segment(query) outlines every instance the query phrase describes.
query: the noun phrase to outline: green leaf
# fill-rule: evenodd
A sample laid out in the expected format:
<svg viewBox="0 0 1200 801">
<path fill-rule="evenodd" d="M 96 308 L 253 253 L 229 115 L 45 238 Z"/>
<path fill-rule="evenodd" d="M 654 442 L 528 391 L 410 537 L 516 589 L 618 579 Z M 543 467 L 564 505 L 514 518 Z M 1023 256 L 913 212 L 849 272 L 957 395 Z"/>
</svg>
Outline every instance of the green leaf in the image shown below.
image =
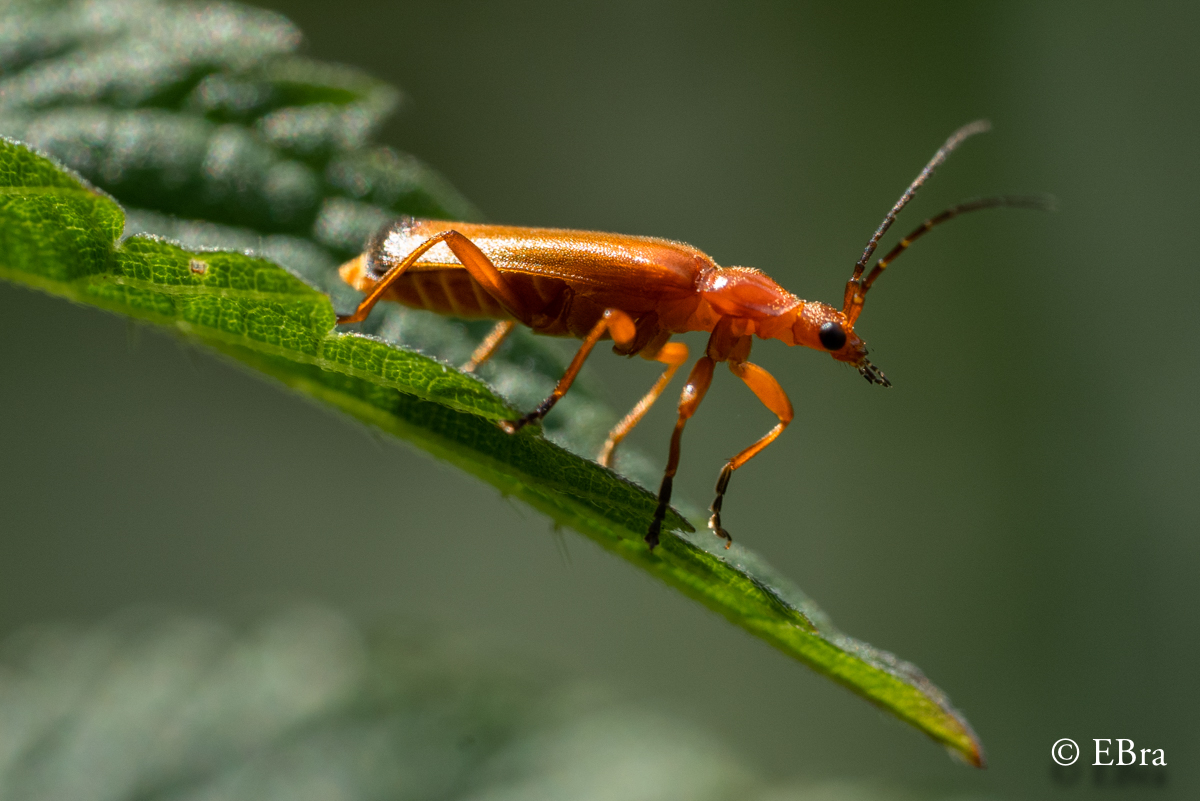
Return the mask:
<svg viewBox="0 0 1200 801">
<path fill-rule="evenodd" d="M 568 452 L 530 428 L 513 437 L 501 432 L 495 421 L 514 417 L 517 411 L 478 380 L 427 357 L 365 336 L 334 332 L 335 313 L 327 296 L 265 259 L 232 252 L 194 252 L 143 234 L 117 242 L 123 212 L 115 202 L 21 144 L 5 140 L 0 147 L 0 278 L 175 329 L 287 384 L 437 455 L 535 507 L 722 614 L 730 620 L 906 720 L 977 765 L 982 764 L 981 746 L 966 722 L 914 666 L 839 633 L 815 605 L 740 545 L 723 554 L 690 530 L 685 520 L 672 510 L 666 524 L 674 529 L 652 553 L 641 541 L 656 503 L 652 494 L 608 470 Z"/>
<path fill-rule="evenodd" d="M 286 384 L 449 461 L 594 540 L 787 653 L 917 727 L 974 765 L 983 765 L 981 746 L 965 720 L 916 667 L 838 632 L 811 601 L 739 544 L 727 551 L 672 510 L 661 546 L 651 553 L 642 541 L 656 501 L 644 488 L 565 449 L 591 453 L 615 417 L 589 394 L 586 376 L 578 382 L 543 429 L 507 436 L 495 424 L 543 398 L 563 365 L 551 342 L 517 332 L 512 348 L 537 367 L 534 375 L 491 363 L 481 372 L 505 393 L 447 365 L 464 359 L 472 341 L 463 326 L 420 312 L 377 310 L 365 328 L 376 335 L 337 333 L 330 298 L 346 309 L 354 297 L 334 271 L 339 259 L 357 252 L 381 223 L 401 213 L 453 219 L 478 219 L 478 213 L 452 187 L 416 158 L 372 143 L 372 134 L 400 101 L 400 93 L 357 70 L 298 58 L 299 32 L 278 14 L 227 3 L 172 5 L 149 0 L 11 1 L 0 6 L 0 134 L 23 140 L 82 173 L 83 179 L 22 144 L 0 142 L 0 278 L 174 329 Z M 619 467 L 637 474 L 637 456 L 627 450 Z M 441 361 L 396 345 L 396 340 L 435 353 Z M 125 210 L 83 178 L 120 198 Z M 654 483 L 654 468 L 645 461 L 647 483 Z"/>
</svg>

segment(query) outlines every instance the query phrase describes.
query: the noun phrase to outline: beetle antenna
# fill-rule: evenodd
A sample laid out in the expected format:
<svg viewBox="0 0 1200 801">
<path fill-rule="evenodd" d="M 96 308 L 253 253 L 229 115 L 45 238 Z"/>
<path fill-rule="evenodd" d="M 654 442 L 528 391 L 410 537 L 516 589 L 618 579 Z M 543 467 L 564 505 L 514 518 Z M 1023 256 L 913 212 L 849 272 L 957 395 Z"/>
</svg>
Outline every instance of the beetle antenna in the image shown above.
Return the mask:
<svg viewBox="0 0 1200 801">
<path fill-rule="evenodd" d="M 989 131 L 992 125 L 986 120 L 977 120 L 957 130 L 934 155 L 930 161 L 905 191 L 886 216 L 869 241 L 862 255 L 855 266 L 852 281 L 860 278 L 868 261 L 873 254 L 881 238 L 893 224 L 898 214 L 912 199 L 920 188 L 933 173 L 964 140 L 973 135 Z"/>
<path fill-rule="evenodd" d="M 964 213 L 991 208 L 1023 208 L 1050 211 L 1055 209 L 1054 197 L 1046 196 L 997 196 L 966 201 L 924 221 L 921 226 L 902 239 L 883 257 L 879 260 L 861 284 L 859 295 L 864 296 L 881 273 L 903 252 L 914 242 L 934 227 Z"/>
<path fill-rule="evenodd" d="M 847 286 L 844 311 L 852 321 L 857 318 L 862 304 L 861 294 L 858 290 L 866 265 L 877 248 L 879 241 L 892 225 L 898 214 L 912 199 L 920 188 L 953 151 L 968 137 L 990 130 L 990 122 L 986 120 L 978 120 L 964 126 L 951 135 L 905 191 L 887 214 L 869 241 L 861 257 L 855 265 L 852 277 Z"/>
</svg>

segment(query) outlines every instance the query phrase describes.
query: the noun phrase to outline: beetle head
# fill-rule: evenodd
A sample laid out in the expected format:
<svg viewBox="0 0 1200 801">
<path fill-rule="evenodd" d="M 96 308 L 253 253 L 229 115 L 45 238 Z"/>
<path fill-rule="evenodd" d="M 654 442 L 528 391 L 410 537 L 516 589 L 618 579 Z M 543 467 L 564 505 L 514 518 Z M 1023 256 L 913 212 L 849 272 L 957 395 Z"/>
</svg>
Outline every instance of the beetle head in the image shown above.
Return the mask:
<svg viewBox="0 0 1200 801">
<path fill-rule="evenodd" d="M 846 313 L 820 302 L 805 302 L 793 325 L 792 333 L 795 343 L 828 352 L 834 359 L 853 365 L 868 382 L 887 387 L 891 384 L 884 374 L 867 359 L 867 346 L 854 330 L 854 320 Z"/>
</svg>

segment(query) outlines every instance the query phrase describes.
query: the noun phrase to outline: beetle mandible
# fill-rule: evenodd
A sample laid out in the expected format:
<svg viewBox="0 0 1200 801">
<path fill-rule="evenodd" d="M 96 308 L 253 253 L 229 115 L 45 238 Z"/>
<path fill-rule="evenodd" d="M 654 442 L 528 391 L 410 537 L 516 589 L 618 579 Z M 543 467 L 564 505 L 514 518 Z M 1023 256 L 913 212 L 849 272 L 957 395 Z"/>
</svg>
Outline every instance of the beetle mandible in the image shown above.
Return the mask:
<svg viewBox="0 0 1200 801">
<path fill-rule="evenodd" d="M 657 545 L 679 463 L 682 431 L 705 397 L 717 362 L 724 362 L 779 420 L 768 433 L 727 461 L 718 478 L 709 527 L 729 545 L 733 537 L 722 527 L 721 508 L 732 474 L 774 441 L 793 419 L 793 408 L 783 389 L 766 370 L 748 361 L 753 336 L 809 347 L 855 367 L 869 383 L 889 387 L 891 382 L 867 359 L 867 348 L 854 329 L 868 291 L 885 268 L 914 241 L 937 225 L 966 212 L 1005 206 L 1046 208 L 1046 199 L 1020 196 L 990 197 L 961 203 L 922 223 L 865 273 L 879 241 L 914 194 L 962 141 L 991 127 L 982 119 L 962 127 L 947 140 L 898 200 L 871 237 L 846 286 L 841 310 L 820 302 L 801 300 L 760 271 L 743 267 L 722 267 L 691 245 L 663 239 L 594 232 L 399 218 L 375 235 L 361 255 L 339 268 L 342 279 L 367 294 L 353 313 L 336 318 L 339 325 L 363 320 L 377 302 L 384 299 L 446 315 L 499 320 L 462 369 L 470 372 L 489 359 L 518 323 L 540 334 L 576 337 L 584 341 L 550 396 L 526 416 L 500 424 L 510 434 L 543 418 L 567 392 L 596 342 L 611 337 L 617 355 L 639 355 L 667 366 L 652 388 L 611 431 L 597 461 L 610 466 L 614 450 L 653 405 L 689 354 L 686 344 L 670 341 L 672 335 L 695 331 L 711 332 L 705 351 L 692 368 L 682 392 L 656 509 L 644 540 L 652 550 Z"/>
</svg>

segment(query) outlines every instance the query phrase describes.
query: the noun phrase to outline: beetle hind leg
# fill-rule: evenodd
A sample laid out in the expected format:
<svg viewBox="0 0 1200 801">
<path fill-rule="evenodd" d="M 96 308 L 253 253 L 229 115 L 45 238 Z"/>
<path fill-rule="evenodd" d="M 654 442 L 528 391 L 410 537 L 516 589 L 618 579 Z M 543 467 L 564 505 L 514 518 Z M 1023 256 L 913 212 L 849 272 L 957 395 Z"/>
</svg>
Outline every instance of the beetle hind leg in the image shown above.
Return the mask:
<svg viewBox="0 0 1200 801">
<path fill-rule="evenodd" d="M 340 325 L 362 321 L 395 283 L 430 249 L 443 241 L 474 280 L 508 312 L 518 319 L 524 319 L 526 311 L 523 299 L 477 245 L 460 233 L 451 229 L 434 235 L 420 244 L 399 261 L 391 265 L 377 281 L 364 280 L 365 254 L 342 266 L 342 277 L 368 293 L 351 314 L 337 316 L 335 324 Z M 373 243 L 372 248 L 380 247 L 379 243 Z"/>
</svg>

